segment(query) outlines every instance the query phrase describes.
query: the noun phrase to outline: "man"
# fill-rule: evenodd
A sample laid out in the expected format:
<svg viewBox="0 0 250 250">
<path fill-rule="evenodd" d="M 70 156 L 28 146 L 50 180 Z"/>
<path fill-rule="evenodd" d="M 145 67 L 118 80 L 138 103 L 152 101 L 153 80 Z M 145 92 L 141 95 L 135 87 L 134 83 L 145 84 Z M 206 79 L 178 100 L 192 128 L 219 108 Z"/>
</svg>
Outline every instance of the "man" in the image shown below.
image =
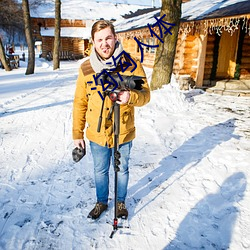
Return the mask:
<svg viewBox="0 0 250 250">
<path fill-rule="evenodd" d="M 131 58 L 123 55 L 123 49 L 121 44 L 117 39 L 113 24 L 108 21 L 101 20 L 93 24 L 91 35 L 93 43 L 93 49 L 89 59 L 82 64 L 79 71 L 73 106 L 73 138 L 75 146 L 84 148 L 85 144 L 83 131 L 87 122 L 86 136 L 90 142 L 90 146 L 93 157 L 97 202 L 95 206 L 89 213 L 88 218 L 97 219 L 108 207 L 109 183 L 109 173 L 110 163 L 113 159 L 114 145 L 113 122 L 114 115 L 112 112 L 112 102 L 108 97 L 104 99 L 103 120 L 101 124 L 100 132 L 97 132 L 98 123 L 102 104 L 102 97 L 98 94 L 102 93 L 102 85 L 95 85 L 93 75 L 97 76 L 105 69 L 108 71 L 116 69 L 117 71 L 119 66 L 118 61 L 127 61 L 127 66 Z M 125 199 L 127 194 L 128 178 L 129 177 L 128 164 L 132 142 L 135 137 L 134 116 L 134 106 L 142 106 L 149 102 L 150 98 L 150 91 L 146 79 L 144 71 L 139 61 L 135 60 L 137 67 L 133 72 L 132 67 L 128 67 L 121 75 L 131 75 L 142 76 L 144 80 L 141 90 L 131 89 L 133 90 L 123 90 L 118 93 L 118 100 L 116 101 L 120 106 L 120 120 L 119 151 L 121 155 L 118 175 L 117 214 L 118 218 L 123 217 L 127 218 L 128 214 L 125 204 Z"/>
</svg>

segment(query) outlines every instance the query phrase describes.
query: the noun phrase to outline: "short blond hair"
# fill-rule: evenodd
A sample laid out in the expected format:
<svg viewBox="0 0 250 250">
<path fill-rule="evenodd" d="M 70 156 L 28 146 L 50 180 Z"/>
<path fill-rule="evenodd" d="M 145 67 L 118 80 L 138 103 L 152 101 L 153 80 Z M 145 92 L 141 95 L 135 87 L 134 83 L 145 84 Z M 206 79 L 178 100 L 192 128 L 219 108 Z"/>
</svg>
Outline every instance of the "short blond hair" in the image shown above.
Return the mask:
<svg viewBox="0 0 250 250">
<path fill-rule="evenodd" d="M 99 31 L 108 27 L 110 28 L 114 36 L 115 36 L 115 31 L 114 26 L 110 21 L 104 20 L 100 20 L 96 22 L 95 22 L 92 27 L 91 33 L 91 37 L 93 41 L 94 39 L 94 34 Z"/>
</svg>

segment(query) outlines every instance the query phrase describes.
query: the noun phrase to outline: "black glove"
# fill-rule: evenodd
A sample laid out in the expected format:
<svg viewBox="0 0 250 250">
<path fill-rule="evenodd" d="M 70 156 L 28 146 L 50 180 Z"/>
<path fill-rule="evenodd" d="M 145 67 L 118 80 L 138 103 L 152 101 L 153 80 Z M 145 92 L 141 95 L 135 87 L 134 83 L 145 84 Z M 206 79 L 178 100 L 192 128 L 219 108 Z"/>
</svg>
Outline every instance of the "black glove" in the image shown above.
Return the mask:
<svg viewBox="0 0 250 250">
<path fill-rule="evenodd" d="M 84 157 L 86 153 L 86 149 L 81 147 L 80 145 L 80 147 L 76 147 L 72 152 L 72 156 L 74 161 L 77 162 L 78 162 Z"/>
</svg>

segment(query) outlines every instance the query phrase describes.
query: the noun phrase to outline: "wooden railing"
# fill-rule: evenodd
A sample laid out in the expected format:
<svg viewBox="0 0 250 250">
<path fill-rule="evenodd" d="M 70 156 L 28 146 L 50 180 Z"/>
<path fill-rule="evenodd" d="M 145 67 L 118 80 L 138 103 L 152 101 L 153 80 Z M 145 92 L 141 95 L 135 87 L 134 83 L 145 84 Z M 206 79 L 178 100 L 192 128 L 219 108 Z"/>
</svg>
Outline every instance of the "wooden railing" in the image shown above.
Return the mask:
<svg viewBox="0 0 250 250">
<path fill-rule="evenodd" d="M 76 55 L 72 53 L 74 52 L 66 51 L 59 51 L 59 60 L 76 60 L 82 58 L 84 57 L 81 55 Z M 53 54 L 50 50 L 47 54 L 46 59 L 49 61 L 53 60 Z"/>
</svg>

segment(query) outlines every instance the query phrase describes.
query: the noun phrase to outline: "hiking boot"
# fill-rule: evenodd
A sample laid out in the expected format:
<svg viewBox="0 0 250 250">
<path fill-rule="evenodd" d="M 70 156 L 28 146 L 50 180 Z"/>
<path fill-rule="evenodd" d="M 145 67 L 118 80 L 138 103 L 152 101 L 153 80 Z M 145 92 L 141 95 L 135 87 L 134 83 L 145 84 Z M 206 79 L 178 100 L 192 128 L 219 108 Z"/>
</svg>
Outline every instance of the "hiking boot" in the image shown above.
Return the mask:
<svg viewBox="0 0 250 250">
<path fill-rule="evenodd" d="M 88 216 L 88 218 L 90 218 L 94 220 L 100 217 L 101 213 L 102 214 L 106 209 L 107 211 L 108 205 L 104 204 L 100 202 L 97 202 L 95 206 L 90 212 Z"/>
<path fill-rule="evenodd" d="M 128 211 L 127 210 L 124 202 L 118 202 L 117 205 L 117 217 L 120 218 L 127 219 L 128 215 Z"/>
</svg>

